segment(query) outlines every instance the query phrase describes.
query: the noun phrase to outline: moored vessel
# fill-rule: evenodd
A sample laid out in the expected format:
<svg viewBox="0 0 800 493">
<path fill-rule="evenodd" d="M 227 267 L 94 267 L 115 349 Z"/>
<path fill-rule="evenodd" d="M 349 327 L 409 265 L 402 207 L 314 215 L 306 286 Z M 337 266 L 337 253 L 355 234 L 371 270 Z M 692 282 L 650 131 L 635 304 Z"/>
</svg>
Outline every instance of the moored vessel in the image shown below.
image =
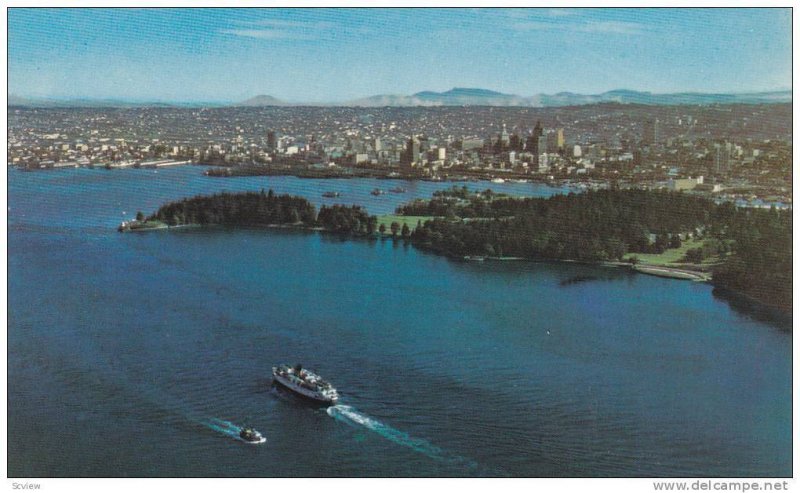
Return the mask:
<svg viewBox="0 0 800 493">
<path fill-rule="evenodd" d="M 303 397 L 310 399 L 314 401 L 329 404 L 335 404 L 339 398 L 337 390 L 328 382 L 315 373 L 305 369 L 299 364 L 292 366 L 284 364 L 273 368 L 273 375 L 275 382 Z"/>
</svg>

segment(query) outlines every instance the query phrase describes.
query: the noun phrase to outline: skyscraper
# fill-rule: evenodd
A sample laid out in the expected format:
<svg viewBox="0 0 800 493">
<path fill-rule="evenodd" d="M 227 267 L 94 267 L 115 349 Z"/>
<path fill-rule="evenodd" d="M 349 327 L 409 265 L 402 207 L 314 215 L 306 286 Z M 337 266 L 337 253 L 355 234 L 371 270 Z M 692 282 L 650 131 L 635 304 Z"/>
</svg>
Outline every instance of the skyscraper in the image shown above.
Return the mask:
<svg viewBox="0 0 800 493">
<path fill-rule="evenodd" d="M 546 153 L 547 147 L 547 139 L 540 121 L 537 121 L 532 134 L 529 138 L 527 144 L 527 150 L 533 154 L 533 164 L 538 166 L 541 153 Z"/>
<path fill-rule="evenodd" d="M 714 161 L 714 170 L 719 174 L 728 172 L 730 167 L 730 161 L 733 145 L 729 142 L 724 142 L 722 143 L 715 143 L 713 151 Z"/>
<path fill-rule="evenodd" d="M 407 143 L 406 149 L 402 157 L 402 164 L 406 165 L 410 167 L 414 165 L 414 163 L 418 162 L 420 157 L 420 150 L 421 148 L 419 139 L 415 136 L 412 136 Z"/>
<path fill-rule="evenodd" d="M 273 150 L 277 149 L 277 135 L 275 131 L 269 131 L 267 134 L 267 145 L 268 149 Z"/>
<path fill-rule="evenodd" d="M 510 138 L 505 125 L 504 123 L 503 126 L 502 131 L 499 137 L 500 144 L 502 148 L 508 148 L 510 142 Z"/>
<path fill-rule="evenodd" d="M 526 145 L 526 149 L 533 154 L 537 156 L 540 151 L 539 144 L 539 138 L 544 135 L 544 131 L 540 121 L 537 122 L 530 137 L 528 139 Z"/>
<path fill-rule="evenodd" d="M 644 122 L 643 127 L 642 143 L 651 145 L 652 144 L 656 144 L 660 141 L 659 128 L 659 122 L 657 118 L 653 118 L 655 119 L 648 120 Z"/>
</svg>

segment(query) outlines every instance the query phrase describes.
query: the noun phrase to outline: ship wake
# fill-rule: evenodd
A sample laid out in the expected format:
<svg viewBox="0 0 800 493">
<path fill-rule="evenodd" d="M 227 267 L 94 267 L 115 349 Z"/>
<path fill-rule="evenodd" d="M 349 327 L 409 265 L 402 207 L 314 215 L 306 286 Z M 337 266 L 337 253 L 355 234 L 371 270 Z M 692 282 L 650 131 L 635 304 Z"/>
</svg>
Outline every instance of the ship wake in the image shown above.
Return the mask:
<svg viewBox="0 0 800 493">
<path fill-rule="evenodd" d="M 412 437 L 408 434 L 383 423 L 360 412 L 351 406 L 343 405 L 336 405 L 327 408 L 327 414 L 339 421 L 354 427 L 363 427 L 396 444 L 409 448 L 430 458 L 455 465 L 465 466 L 471 469 L 478 469 L 477 463 L 466 458 L 450 454 L 438 447 L 425 440 Z"/>
<path fill-rule="evenodd" d="M 212 430 L 237 440 L 242 441 L 239 434 L 242 428 L 242 427 L 231 422 L 216 418 L 211 418 L 207 421 L 200 422 L 202 425 Z"/>
</svg>

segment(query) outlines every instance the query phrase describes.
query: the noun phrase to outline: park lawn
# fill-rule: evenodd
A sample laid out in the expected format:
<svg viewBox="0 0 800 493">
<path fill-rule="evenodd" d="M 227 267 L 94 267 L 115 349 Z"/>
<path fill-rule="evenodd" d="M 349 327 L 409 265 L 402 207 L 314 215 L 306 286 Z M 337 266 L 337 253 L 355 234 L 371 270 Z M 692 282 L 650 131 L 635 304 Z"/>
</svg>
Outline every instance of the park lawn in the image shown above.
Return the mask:
<svg viewBox="0 0 800 493">
<path fill-rule="evenodd" d="M 627 260 L 635 256 L 643 264 L 666 266 L 676 263 L 682 263 L 684 257 L 687 251 L 692 248 L 701 248 L 705 240 L 690 239 L 681 243 L 681 247 L 668 249 L 661 254 L 654 254 L 632 253 L 626 255 L 623 260 Z M 711 265 L 715 263 L 716 258 L 712 257 L 704 260 L 701 265 Z"/>
<path fill-rule="evenodd" d="M 404 222 L 413 231 L 416 227 L 419 220 L 423 224 L 428 220 L 434 219 L 434 216 L 409 216 L 387 215 L 382 215 L 377 217 L 378 221 L 378 228 L 382 224 L 384 224 L 386 229 L 386 234 L 391 234 L 391 230 L 390 227 L 392 222 L 397 222 L 402 230 Z"/>
<path fill-rule="evenodd" d="M 167 224 L 158 220 L 152 219 L 142 222 L 138 222 L 131 225 L 130 228 L 131 230 L 135 230 L 158 229 L 167 228 L 168 226 Z"/>
</svg>

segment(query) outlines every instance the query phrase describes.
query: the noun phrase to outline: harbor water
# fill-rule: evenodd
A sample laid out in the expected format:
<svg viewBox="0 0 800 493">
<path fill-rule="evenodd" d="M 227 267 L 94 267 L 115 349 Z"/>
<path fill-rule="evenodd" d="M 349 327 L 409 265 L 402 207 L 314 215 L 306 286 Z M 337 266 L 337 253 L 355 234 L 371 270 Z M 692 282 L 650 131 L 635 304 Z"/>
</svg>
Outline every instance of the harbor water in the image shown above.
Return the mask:
<svg viewBox="0 0 800 493">
<path fill-rule="evenodd" d="M 372 214 L 389 214 L 399 204 L 453 184 L 391 180 L 314 180 L 289 177 L 208 178 L 198 166 L 157 169 L 8 172 L 8 470 L 11 477 L 242 476 L 511 476 L 515 477 L 692 476 L 791 476 L 792 331 L 786 322 L 765 320 L 716 297 L 708 284 L 659 278 L 601 266 L 520 262 L 457 262 L 419 251 L 402 241 L 347 239 L 321 233 L 276 229 L 188 228 L 121 234 L 114 227 L 140 210 L 148 214 L 167 201 L 209 192 L 266 189 L 305 196 L 315 203 L 361 204 Z M 333 407 L 315 407 L 271 386 L 271 366 L 299 361 L 337 386 L 342 400 Z M 468 183 L 469 187 L 519 195 L 544 196 L 569 191 L 532 183 Z M 266 437 L 266 443 L 254 446 L 235 439 L 237 426 L 250 425 Z M 407 193 L 372 196 L 370 190 L 403 187 Z M 325 191 L 341 192 L 339 198 L 322 198 Z"/>
</svg>

